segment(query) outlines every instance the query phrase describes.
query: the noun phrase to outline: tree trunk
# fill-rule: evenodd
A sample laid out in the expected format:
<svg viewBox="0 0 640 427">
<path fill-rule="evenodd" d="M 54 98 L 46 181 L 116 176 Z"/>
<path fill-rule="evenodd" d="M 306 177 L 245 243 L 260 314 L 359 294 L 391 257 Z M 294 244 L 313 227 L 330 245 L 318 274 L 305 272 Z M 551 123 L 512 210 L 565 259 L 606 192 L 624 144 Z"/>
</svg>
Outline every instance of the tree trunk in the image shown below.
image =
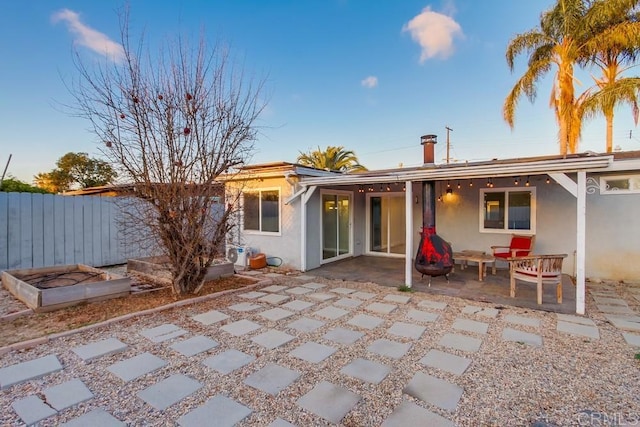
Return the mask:
<svg viewBox="0 0 640 427">
<path fill-rule="evenodd" d="M 613 151 L 612 139 L 613 133 L 613 120 L 614 118 L 612 110 L 611 112 L 607 112 L 605 115 L 606 121 L 606 152 L 608 153 L 612 153 Z"/>
</svg>

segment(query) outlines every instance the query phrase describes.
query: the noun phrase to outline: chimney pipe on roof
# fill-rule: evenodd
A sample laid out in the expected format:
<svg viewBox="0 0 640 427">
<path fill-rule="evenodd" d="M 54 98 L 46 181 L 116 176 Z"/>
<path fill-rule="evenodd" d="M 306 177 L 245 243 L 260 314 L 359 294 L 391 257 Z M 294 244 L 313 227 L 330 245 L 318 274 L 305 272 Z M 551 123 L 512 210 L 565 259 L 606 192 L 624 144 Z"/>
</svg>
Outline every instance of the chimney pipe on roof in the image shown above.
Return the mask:
<svg viewBox="0 0 640 427">
<path fill-rule="evenodd" d="M 435 160 L 434 147 L 437 142 L 437 135 L 430 134 L 421 136 L 421 145 L 423 145 L 423 157 L 425 165 L 431 164 L 431 165 L 435 164 Z"/>
</svg>

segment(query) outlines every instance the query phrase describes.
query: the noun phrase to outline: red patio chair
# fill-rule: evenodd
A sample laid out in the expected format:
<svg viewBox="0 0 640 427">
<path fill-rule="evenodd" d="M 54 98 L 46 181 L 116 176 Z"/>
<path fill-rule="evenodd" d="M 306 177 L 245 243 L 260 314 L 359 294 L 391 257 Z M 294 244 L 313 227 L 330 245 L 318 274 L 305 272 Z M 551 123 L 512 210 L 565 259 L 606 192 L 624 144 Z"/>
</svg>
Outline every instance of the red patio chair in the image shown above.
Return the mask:
<svg viewBox="0 0 640 427">
<path fill-rule="evenodd" d="M 509 246 L 491 246 L 494 257 L 507 261 L 507 258 L 527 256 L 530 254 L 533 249 L 535 239 L 535 235 L 517 235 L 513 234 Z"/>
</svg>

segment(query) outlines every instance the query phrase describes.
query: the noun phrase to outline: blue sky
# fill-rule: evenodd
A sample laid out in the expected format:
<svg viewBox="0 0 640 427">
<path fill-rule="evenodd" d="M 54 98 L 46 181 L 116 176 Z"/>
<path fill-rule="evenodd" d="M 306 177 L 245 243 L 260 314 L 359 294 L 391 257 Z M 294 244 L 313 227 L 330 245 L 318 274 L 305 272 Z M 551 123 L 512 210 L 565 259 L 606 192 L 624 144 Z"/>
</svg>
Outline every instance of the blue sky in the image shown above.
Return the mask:
<svg viewBox="0 0 640 427">
<path fill-rule="evenodd" d="M 130 0 L 132 33 L 146 32 L 151 51 L 159 40 L 180 34 L 195 38 L 203 28 L 209 40 L 220 39 L 230 44 L 250 72 L 266 77 L 269 104 L 259 123 L 262 128 L 252 162 L 294 161 L 300 152 L 331 145 L 353 149 L 363 165 L 371 169 L 421 165 L 422 161 L 419 139 L 422 134 L 438 134 L 437 162 L 444 162 L 446 147 L 446 125 L 451 129 L 451 162 L 557 154 L 557 127 L 548 104 L 552 73 L 541 83 L 535 105 L 523 99 L 516 113 L 516 128 L 512 131 L 501 117 L 503 100 L 524 69 L 525 58 L 520 58 L 512 75 L 503 58 L 509 39 L 536 26 L 541 12 L 551 6 L 552 0 L 523 1 L 503 0 L 403 1 L 331 0 L 171 0 Z M 119 30 L 117 10 L 124 3 L 113 1 L 6 0 L 0 3 L 0 53 L 4 61 L 0 69 L 0 163 L 3 168 L 9 154 L 13 155 L 8 173 L 30 183 L 34 174 L 54 169 L 56 160 L 69 151 L 98 155 L 95 136 L 88 131 L 89 123 L 66 114 L 59 105 L 72 102 L 65 84 L 76 75 L 71 59 L 75 48 L 84 56 L 102 54 L 106 45 L 117 49 Z M 640 130 L 636 130 L 629 108 L 621 108 L 615 117 L 614 144 L 624 150 L 640 150 Z M 605 151 L 604 119 L 599 118 L 585 125 L 579 151 Z M 589 73 L 580 73 L 580 91 L 592 85 Z"/>
</svg>

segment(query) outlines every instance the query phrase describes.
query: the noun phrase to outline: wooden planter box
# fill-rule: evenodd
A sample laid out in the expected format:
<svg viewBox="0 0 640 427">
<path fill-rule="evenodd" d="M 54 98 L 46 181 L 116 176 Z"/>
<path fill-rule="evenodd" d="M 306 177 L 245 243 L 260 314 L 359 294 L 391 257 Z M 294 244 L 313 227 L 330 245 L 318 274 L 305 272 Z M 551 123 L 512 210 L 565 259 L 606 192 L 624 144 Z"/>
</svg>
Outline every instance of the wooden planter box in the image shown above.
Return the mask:
<svg viewBox="0 0 640 427">
<path fill-rule="evenodd" d="M 89 302 L 119 297 L 129 295 L 131 288 L 131 279 L 108 273 L 92 267 L 80 264 L 70 265 L 6 271 L 2 272 L 2 284 L 11 293 L 30 308 L 37 312 L 43 312 L 50 311 L 84 302 Z M 65 284 L 70 276 L 79 278 L 80 282 L 75 284 Z"/>
<path fill-rule="evenodd" d="M 130 259 L 127 262 L 127 271 L 130 272 L 140 274 L 149 278 L 155 280 L 171 285 L 171 274 L 167 265 L 167 261 L 166 257 L 153 257 Z M 225 262 L 214 264 L 209 267 L 205 276 L 205 281 L 214 280 L 223 277 L 231 276 L 235 273 L 233 263 Z"/>
</svg>

